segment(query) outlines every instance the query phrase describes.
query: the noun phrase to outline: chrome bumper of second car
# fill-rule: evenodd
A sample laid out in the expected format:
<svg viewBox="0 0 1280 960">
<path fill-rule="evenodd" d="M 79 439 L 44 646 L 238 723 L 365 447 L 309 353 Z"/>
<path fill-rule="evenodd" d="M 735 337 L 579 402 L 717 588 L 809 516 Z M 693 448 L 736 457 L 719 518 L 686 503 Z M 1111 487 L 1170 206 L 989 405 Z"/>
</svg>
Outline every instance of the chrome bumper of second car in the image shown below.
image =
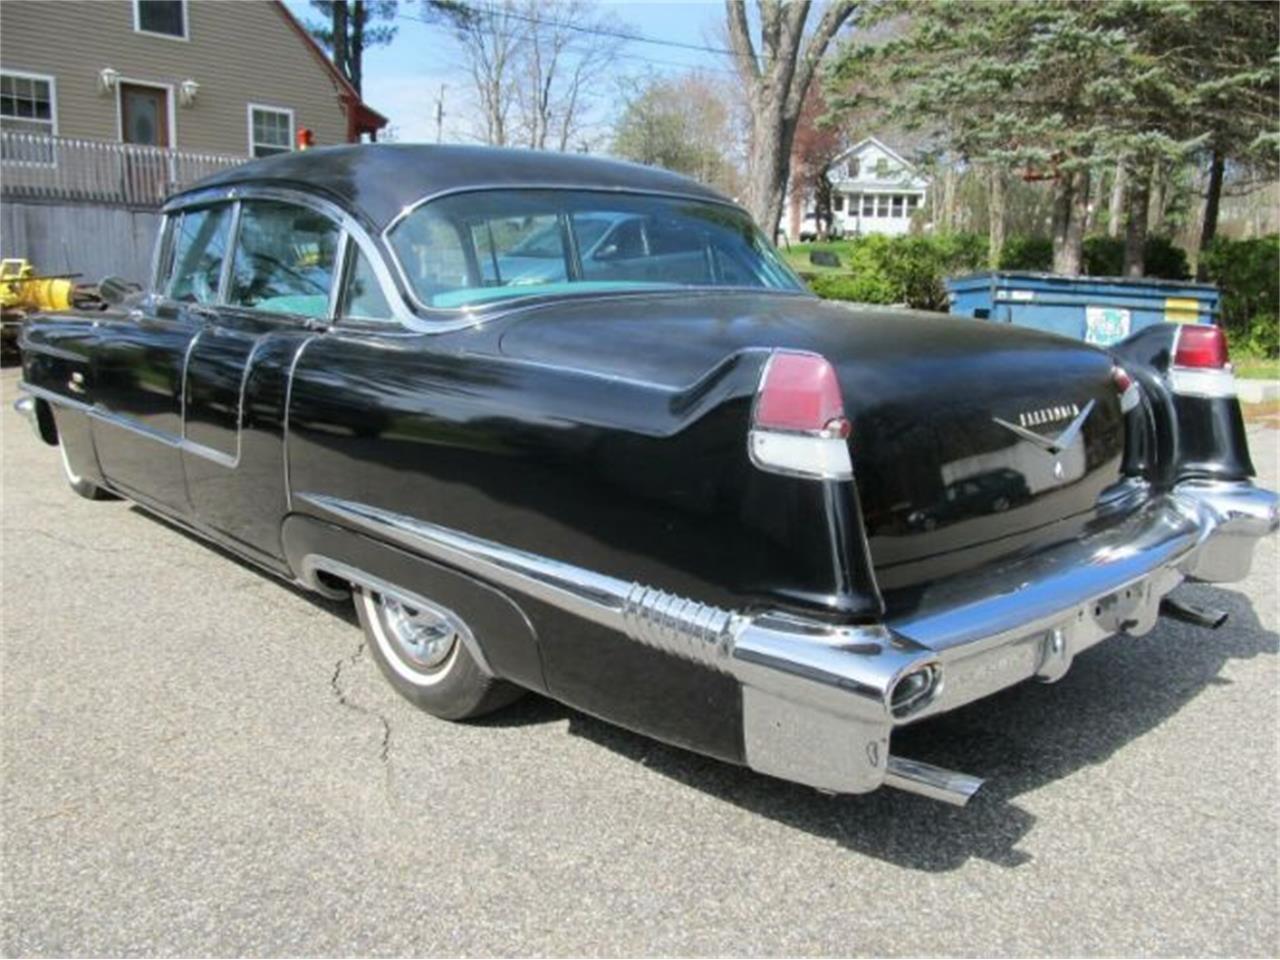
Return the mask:
<svg viewBox="0 0 1280 960">
<path fill-rule="evenodd" d="M 40 438 L 41 434 L 35 400 L 32 396 L 24 394 L 14 401 L 13 409 L 25 418 L 38 438 Z"/>
<path fill-rule="evenodd" d="M 889 755 L 889 741 L 894 728 L 954 708 L 1033 677 L 1049 683 L 1063 677 L 1077 653 L 1114 634 L 1141 635 L 1154 627 L 1163 597 L 1184 578 L 1229 582 L 1247 575 L 1255 542 L 1280 526 L 1280 503 L 1275 495 L 1246 483 L 1189 482 L 1151 499 L 1121 521 L 1063 545 L 943 583 L 911 614 L 874 625 L 838 626 L 778 613 L 748 615 L 709 606 L 366 505 L 308 493 L 296 498 L 325 513 L 495 583 L 548 602 L 644 644 L 734 677 L 741 685 L 746 763 L 760 772 L 834 792 L 861 793 L 887 784 L 957 803 L 965 803 L 980 781 Z"/>
</svg>

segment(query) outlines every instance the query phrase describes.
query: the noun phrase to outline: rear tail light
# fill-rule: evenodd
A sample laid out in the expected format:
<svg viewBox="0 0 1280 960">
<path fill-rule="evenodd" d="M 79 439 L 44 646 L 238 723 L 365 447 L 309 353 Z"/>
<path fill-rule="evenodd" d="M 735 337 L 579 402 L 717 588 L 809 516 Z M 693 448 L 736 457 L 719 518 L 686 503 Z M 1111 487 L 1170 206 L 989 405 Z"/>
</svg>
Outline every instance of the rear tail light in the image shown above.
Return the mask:
<svg viewBox="0 0 1280 960">
<path fill-rule="evenodd" d="M 1222 369 L 1228 364 L 1228 349 L 1226 339 L 1221 327 L 1206 325 L 1184 325 L 1177 331 L 1173 363 L 1176 367 L 1200 369 Z"/>
<path fill-rule="evenodd" d="M 1120 397 L 1120 404 L 1122 413 L 1128 413 L 1137 407 L 1140 401 L 1140 387 L 1122 366 L 1117 365 L 1112 368 L 1112 377 L 1115 388 Z"/>
<path fill-rule="evenodd" d="M 777 350 L 766 363 L 754 406 L 749 441 L 750 458 L 758 467 L 772 472 L 817 479 L 848 479 L 853 476 L 847 441 L 852 425 L 845 415 L 842 396 L 835 370 L 826 359 L 816 354 Z"/>
<path fill-rule="evenodd" d="M 1209 397 L 1234 397 L 1236 393 L 1234 376 L 1229 363 L 1228 348 L 1225 334 L 1219 326 L 1188 324 L 1179 327 L 1175 335 L 1170 376 L 1173 392 L 1183 395 Z"/>
</svg>

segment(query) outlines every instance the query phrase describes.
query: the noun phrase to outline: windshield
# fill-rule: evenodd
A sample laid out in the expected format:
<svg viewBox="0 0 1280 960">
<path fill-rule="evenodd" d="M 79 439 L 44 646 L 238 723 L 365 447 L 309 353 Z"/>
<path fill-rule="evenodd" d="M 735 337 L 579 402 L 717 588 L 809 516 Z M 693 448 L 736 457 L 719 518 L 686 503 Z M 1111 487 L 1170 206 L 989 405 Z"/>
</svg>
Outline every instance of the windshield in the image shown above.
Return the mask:
<svg viewBox="0 0 1280 960">
<path fill-rule="evenodd" d="M 388 238 L 406 278 L 420 302 L 432 308 L 455 308 L 521 297 L 559 295 L 595 291 L 697 287 L 752 287 L 801 292 L 803 287 L 745 214 L 724 204 L 670 197 L 577 191 L 497 190 L 451 195 L 418 207 L 396 226 Z"/>
</svg>

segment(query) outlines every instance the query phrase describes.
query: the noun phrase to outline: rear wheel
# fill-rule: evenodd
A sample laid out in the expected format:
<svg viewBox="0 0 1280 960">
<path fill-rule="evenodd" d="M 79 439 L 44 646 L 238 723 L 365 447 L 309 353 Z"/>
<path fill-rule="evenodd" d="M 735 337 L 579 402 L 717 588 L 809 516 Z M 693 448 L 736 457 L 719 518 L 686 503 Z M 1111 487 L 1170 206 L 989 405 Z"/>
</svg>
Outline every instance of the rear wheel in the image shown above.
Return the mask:
<svg viewBox="0 0 1280 960">
<path fill-rule="evenodd" d="M 507 705 L 523 694 L 520 688 L 490 676 L 476 662 L 463 638 L 466 626 L 452 614 L 438 609 L 414 607 L 365 587 L 357 587 L 355 594 L 355 605 L 373 657 L 384 674 L 399 693 L 422 709 L 442 719 L 458 720 L 479 717 Z"/>
</svg>

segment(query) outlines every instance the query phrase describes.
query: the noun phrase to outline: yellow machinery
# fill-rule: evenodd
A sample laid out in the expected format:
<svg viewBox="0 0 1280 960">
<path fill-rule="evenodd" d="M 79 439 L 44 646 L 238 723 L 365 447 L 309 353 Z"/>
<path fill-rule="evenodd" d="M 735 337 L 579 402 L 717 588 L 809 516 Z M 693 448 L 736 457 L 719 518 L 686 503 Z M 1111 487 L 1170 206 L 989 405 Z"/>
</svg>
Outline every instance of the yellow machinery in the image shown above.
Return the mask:
<svg viewBox="0 0 1280 960">
<path fill-rule="evenodd" d="M 32 265 L 25 258 L 0 258 L 0 355 L 7 359 L 15 352 L 21 323 L 24 317 L 35 312 L 69 309 L 82 294 L 69 276 L 37 276 Z"/>
<path fill-rule="evenodd" d="M 69 309 L 72 305 L 72 297 L 76 286 L 70 278 L 62 276 L 41 277 L 35 275 L 33 266 L 25 259 L 15 258 L 0 259 L 0 307 L 7 311 L 12 310 L 35 311 Z"/>
</svg>

